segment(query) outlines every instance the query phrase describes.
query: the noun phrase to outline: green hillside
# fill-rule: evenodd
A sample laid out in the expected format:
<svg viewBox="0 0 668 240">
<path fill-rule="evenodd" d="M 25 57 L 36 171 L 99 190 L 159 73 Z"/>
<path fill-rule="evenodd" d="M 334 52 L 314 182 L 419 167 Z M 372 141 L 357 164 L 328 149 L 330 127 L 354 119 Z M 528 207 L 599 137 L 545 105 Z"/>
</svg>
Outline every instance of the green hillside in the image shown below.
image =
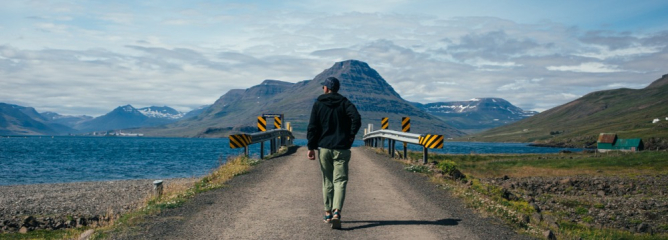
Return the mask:
<svg viewBox="0 0 668 240">
<path fill-rule="evenodd" d="M 595 144 L 597 136 L 602 132 L 617 133 L 620 138 L 643 138 L 647 147 L 651 147 L 665 145 L 668 138 L 668 87 L 668 74 L 664 76 L 643 89 L 621 89 L 593 92 L 573 101 L 512 124 L 492 129 L 479 134 L 468 136 L 468 139 L 476 141 L 531 142 L 555 146 L 571 146 L 578 147 Z M 652 123 L 656 118 L 661 120 L 657 123 Z"/>
</svg>

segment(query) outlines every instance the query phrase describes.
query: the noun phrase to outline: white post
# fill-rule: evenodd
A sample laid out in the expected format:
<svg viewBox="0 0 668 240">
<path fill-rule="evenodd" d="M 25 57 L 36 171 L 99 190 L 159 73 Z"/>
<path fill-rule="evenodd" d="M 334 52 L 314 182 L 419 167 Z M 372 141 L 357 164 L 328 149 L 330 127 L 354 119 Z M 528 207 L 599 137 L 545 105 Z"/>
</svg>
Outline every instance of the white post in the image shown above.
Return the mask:
<svg viewBox="0 0 668 240">
<path fill-rule="evenodd" d="M 158 198 L 160 198 L 163 192 L 163 180 L 156 180 L 153 182 L 154 188 L 154 192 Z"/>
</svg>

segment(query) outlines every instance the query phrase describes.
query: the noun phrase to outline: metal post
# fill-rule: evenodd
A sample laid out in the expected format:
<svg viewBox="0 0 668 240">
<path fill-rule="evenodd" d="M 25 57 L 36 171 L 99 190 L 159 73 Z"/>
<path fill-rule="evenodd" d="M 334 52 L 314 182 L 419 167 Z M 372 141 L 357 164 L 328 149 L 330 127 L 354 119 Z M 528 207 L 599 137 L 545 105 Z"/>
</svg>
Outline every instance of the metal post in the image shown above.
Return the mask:
<svg viewBox="0 0 668 240">
<path fill-rule="evenodd" d="M 395 156 L 395 148 L 396 140 L 390 140 L 390 145 L 389 149 L 391 153 L 390 154 L 393 159 Z"/>
<path fill-rule="evenodd" d="M 247 146 L 245 146 L 244 149 L 245 156 L 249 156 L 249 147 Z"/>
<path fill-rule="evenodd" d="M 274 147 L 275 147 L 274 143 L 274 139 L 270 139 L 270 144 L 269 142 L 270 146 L 270 154 L 274 154 Z"/>
<path fill-rule="evenodd" d="M 263 159 L 264 157 L 264 142 L 260 142 L 260 159 Z"/>
<path fill-rule="evenodd" d="M 428 148 L 423 146 L 423 164 L 427 164 L 428 162 Z"/>
<path fill-rule="evenodd" d="M 404 159 L 407 159 L 407 143 L 405 142 L 403 142 L 403 153 Z"/>
</svg>

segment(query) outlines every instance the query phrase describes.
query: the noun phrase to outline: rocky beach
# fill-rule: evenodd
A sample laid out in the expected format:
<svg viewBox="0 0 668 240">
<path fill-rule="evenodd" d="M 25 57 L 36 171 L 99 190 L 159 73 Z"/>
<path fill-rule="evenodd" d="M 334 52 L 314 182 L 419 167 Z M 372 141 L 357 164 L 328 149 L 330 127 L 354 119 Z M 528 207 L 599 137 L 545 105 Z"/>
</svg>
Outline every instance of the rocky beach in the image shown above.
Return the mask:
<svg viewBox="0 0 668 240">
<path fill-rule="evenodd" d="M 120 181 L 82 182 L 68 183 L 44 184 L 0 186 L 0 233 L 11 232 L 25 232 L 40 229 L 52 229 L 52 230 L 92 225 L 93 226 L 112 221 L 122 214 L 135 209 L 143 203 L 153 193 L 153 180 L 122 180 Z M 164 186 L 188 184 L 192 183 L 195 179 L 186 178 L 164 180 Z"/>
</svg>

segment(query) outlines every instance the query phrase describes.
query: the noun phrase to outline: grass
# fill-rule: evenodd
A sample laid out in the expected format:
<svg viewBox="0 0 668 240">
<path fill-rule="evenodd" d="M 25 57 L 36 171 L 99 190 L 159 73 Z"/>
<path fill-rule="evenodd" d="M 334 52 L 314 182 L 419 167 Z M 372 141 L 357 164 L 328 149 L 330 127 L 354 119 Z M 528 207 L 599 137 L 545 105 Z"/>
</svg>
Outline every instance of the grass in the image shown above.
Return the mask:
<svg viewBox="0 0 668 240">
<path fill-rule="evenodd" d="M 536 211 L 523 199 L 512 201 L 504 198 L 504 192 L 501 187 L 479 181 L 483 178 L 495 178 L 504 176 L 515 177 L 548 177 L 582 175 L 623 175 L 631 177 L 646 175 L 668 174 L 668 155 L 664 152 L 648 152 L 628 153 L 593 154 L 589 153 L 554 154 L 477 154 L 461 155 L 429 154 L 429 162 L 437 161 L 436 167 L 446 172 L 456 168 L 466 175 L 466 185 L 459 181 L 431 176 L 431 180 L 464 200 L 468 207 L 479 210 L 481 213 L 495 216 L 503 220 L 520 231 L 539 237 L 545 229 L 552 229 L 543 222 L 536 224 L 522 221 L 526 216 L 530 216 Z M 605 209 L 605 204 L 557 198 L 549 194 L 542 194 L 538 200 L 554 200 L 571 209 L 576 214 L 582 216 L 582 223 L 565 222 L 559 221 L 560 229 L 553 229 L 560 239 L 666 239 L 668 235 L 664 234 L 651 235 L 647 234 L 635 234 L 625 230 L 598 228 L 588 225 L 594 222 L 594 217 L 588 216 L 590 208 Z M 414 161 L 420 161 L 423 153 L 417 152 L 410 152 L 408 157 Z M 553 212 L 554 216 L 559 217 L 568 216 L 568 212 Z M 658 226 L 663 229 L 668 229 L 668 224 Z M 642 223 L 637 220 L 630 220 L 635 224 Z M 423 171 L 424 174 L 432 174 L 428 171 Z"/>
<path fill-rule="evenodd" d="M 191 184 L 183 184 L 165 187 L 162 197 L 152 196 L 146 199 L 144 206 L 135 211 L 123 215 L 115 223 L 108 227 L 97 229 L 93 239 L 105 239 L 108 234 L 120 232 L 133 231 L 135 226 L 139 223 L 143 222 L 147 216 L 156 214 L 167 209 L 171 209 L 181 207 L 189 199 L 200 193 L 224 187 L 225 183 L 234 177 L 248 172 L 252 166 L 260 163 L 260 160 L 248 158 L 247 156 L 238 156 L 230 159 L 207 175 Z"/>
<path fill-rule="evenodd" d="M 168 209 L 178 208 L 199 193 L 224 187 L 226 182 L 236 176 L 244 174 L 250 170 L 252 166 L 259 164 L 262 160 L 249 158 L 245 156 L 237 156 L 228 159 L 225 163 L 219 158 L 220 166 L 207 175 L 197 180 L 174 181 L 164 186 L 163 195 L 159 197 L 154 195 L 150 195 L 146 197 L 140 207 L 108 222 L 102 223 L 99 227 L 94 228 L 95 232 L 91 239 L 107 239 L 110 234 L 134 231 L 137 225 L 145 220 L 147 217 Z M 85 231 L 92 227 L 82 227 L 84 228 L 68 229 L 51 231 L 47 230 L 38 230 L 29 232 L 25 234 L 17 233 L 12 233 L 0 234 L 0 239 L 76 239 Z M 265 157 L 265 159 L 274 157 L 284 153 L 288 150 L 283 147 L 275 154 Z"/>
<path fill-rule="evenodd" d="M 593 175 L 607 174 L 612 175 L 649 175 L 668 174 L 668 155 L 664 152 L 648 152 L 628 153 L 596 154 L 586 153 L 556 154 L 525 154 L 471 155 L 452 155 L 430 154 L 429 159 L 437 162 L 449 161 L 454 162 L 459 170 L 466 174 L 485 178 L 506 176 L 513 177 L 548 176 Z M 421 153 L 413 152 L 408 155 L 415 159 L 421 158 Z"/>
</svg>

